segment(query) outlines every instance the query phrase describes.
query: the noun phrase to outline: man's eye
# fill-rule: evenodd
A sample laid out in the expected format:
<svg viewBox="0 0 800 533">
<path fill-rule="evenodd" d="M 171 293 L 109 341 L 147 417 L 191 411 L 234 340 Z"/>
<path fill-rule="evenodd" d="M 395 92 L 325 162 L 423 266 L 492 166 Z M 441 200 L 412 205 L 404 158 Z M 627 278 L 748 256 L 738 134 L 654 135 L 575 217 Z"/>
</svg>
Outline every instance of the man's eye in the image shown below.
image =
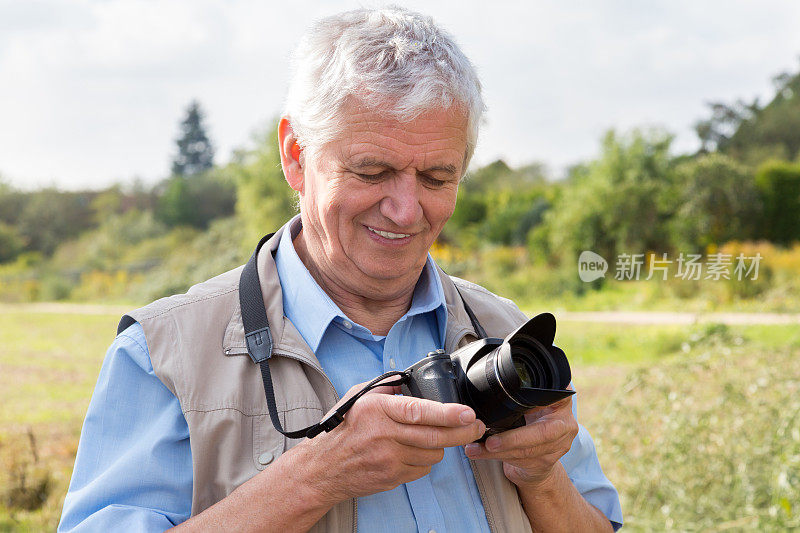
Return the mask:
<svg viewBox="0 0 800 533">
<path fill-rule="evenodd" d="M 424 176 L 423 179 L 426 185 L 433 188 L 439 188 L 445 185 L 448 181 L 438 179 L 428 176 Z"/>
</svg>

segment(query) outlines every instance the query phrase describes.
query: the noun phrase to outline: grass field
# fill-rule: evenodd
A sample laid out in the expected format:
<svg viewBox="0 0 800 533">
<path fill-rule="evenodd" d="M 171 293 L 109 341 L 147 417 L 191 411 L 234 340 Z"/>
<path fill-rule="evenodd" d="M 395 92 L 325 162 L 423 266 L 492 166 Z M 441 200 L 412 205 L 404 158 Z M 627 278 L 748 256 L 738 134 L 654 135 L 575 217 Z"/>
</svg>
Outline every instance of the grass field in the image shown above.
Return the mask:
<svg viewBox="0 0 800 533">
<path fill-rule="evenodd" d="M 0 484 L 5 490 L 0 510 L 0 530 L 44 531 L 54 529 L 59 517 L 63 498 L 68 485 L 82 422 L 105 351 L 114 337 L 118 316 L 47 313 L 43 312 L 29 313 L 18 307 L 0 307 L 0 343 L 4 347 L 0 359 Z"/>
<path fill-rule="evenodd" d="M 794 326 L 640 326 L 571 322 L 560 322 L 556 341 L 571 358 L 581 420 L 595 437 L 601 464 L 620 492 L 628 530 L 780 531 L 800 527 L 800 327 Z M 80 314 L 39 307 L 0 306 L 0 341 L 4 347 L 0 359 L 0 531 L 37 531 L 55 529 L 73 463 L 82 421 L 107 345 L 112 341 L 119 313 Z"/>
</svg>

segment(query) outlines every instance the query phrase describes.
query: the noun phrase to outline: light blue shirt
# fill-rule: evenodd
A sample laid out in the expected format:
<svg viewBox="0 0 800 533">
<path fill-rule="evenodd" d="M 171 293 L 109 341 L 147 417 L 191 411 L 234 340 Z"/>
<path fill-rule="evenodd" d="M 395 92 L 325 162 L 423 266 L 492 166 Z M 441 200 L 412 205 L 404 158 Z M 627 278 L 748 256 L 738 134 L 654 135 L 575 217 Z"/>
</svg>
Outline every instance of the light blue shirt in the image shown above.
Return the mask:
<svg viewBox="0 0 800 533">
<path fill-rule="evenodd" d="M 65 500 L 59 531 L 162 531 L 187 519 L 191 513 L 192 469 L 188 427 L 177 399 L 154 374 L 143 330 L 137 322 L 118 335 L 106 355 L 84 423 L 69 491 Z M 287 230 L 275 256 L 284 295 L 284 311 L 313 350 L 340 396 L 356 384 L 393 369 L 402 370 L 432 350 L 443 346 L 447 317 L 441 283 L 430 257 L 415 290 L 411 308 L 384 337 L 372 335 L 367 329 L 349 320 L 317 285 L 297 256 Z M 483 507 L 470 466 L 461 446 L 446 449 L 444 457 L 427 476 L 388 491 L 359 499 L 358 531 L 489 531 Z M 588 502 L 601 509 L 617 528 L 623 522 L 617 494 L 600 469 L 592 439 L 582 426 L 569 452 L 561 459 L 572 482 Z"/>
<path fill-rule="evenodd" d="M 314 352 L 340 397 L 352 387 L 391 370 L 403 370 L 434 350 L 444 348 L 447 312 L 441 281 L 430 257 L 415 288 L 410 309 L 392 327 L 386 336 L 373 335 L 369 330 L 349 319 L 317 284 L 299 258 L 292 243 L 291 231 L 285 231 L 275 258 L 283 292 L 284 313 Z M 358 499 L 358 532 L 436 531 L 441 532 L 490 532 L 479 492 L 463 447 L 446 448 L 442 461 L 434 465 L 429 475 L 390 490 Z"/>
<path fill-rule="evenodd" d="M 177 399 L 154 374 L 142 327 L 137 322 L 119 334 L 107 353 L 84 422 L 69 490 L 65 500 L 58 530 L 92 532 L 116 531 L 137 532 L 163 531 L 185 520 L 190 516 L 192 497 L 192 467 L 188 427 Z"/>
</svg>

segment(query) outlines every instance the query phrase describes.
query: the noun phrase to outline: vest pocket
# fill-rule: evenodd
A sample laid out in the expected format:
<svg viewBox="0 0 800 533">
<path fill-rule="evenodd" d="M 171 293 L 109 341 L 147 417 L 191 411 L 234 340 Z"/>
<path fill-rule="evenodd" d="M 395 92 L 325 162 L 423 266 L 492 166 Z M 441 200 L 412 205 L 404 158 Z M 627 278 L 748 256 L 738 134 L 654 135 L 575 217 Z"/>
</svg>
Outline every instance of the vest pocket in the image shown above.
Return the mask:
<svg viewBox="0 0 800 533">
<path fill-rule="evenodd" d="M 269 415 L 259 415 L 253 417 L 253 463 L 255 468 L 259 471 L 263 470 L 278 458 L 285 450 L 285 437 L 274 428 Z M 282 425 L 285 425 L 285 412 L 278 412 Z"/>
</svg>

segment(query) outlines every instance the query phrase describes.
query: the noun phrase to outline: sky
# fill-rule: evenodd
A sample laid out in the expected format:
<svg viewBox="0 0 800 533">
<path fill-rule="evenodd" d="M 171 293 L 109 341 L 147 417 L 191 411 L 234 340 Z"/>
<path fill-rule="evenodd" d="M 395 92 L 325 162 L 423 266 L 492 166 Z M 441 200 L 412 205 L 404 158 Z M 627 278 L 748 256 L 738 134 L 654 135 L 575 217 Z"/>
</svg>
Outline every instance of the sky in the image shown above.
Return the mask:
<svg viewBox="0 0 800 533">
<path fill-rule="evenodd" d="M 280 113 L 288 80 L 289 54 L 312 20 L 346 9 L 384 4 L 345 1 L 167 0 L 0 0 L 0 177 L 24 190 L 51 185 L 64 189 L 99 188 L 137 178 L 152 184 L 168 175 L 180 121 L 190 100 L 198 99 L 206 113 L 206 126 L 216 149 L 216 163 L 225 163 L 234 149 L 252 145 L 252 135 L 267 128 Z M 602 134 L 611 127 L 623 132 L 635 127 L 662 127 L 675 134 L 675 153 L 694 151 L 699 144 L 691 126 L 707 114 L 706 102 L 759 98 L 765 103 L 772 95 L 772 77 L 783 71 L 796 72 L 800 66 L 800 2 L 791 1 L 558 1 L 492 2 L 408 0 L 395 3 L 431 15 L 453 35 L 479 70 L 488 111 L 473 164 L 485 164 L 501 157 L 512 166 L 542 161 L 555 177 L 571 164 L 597 156 Z"/>
</svg>

